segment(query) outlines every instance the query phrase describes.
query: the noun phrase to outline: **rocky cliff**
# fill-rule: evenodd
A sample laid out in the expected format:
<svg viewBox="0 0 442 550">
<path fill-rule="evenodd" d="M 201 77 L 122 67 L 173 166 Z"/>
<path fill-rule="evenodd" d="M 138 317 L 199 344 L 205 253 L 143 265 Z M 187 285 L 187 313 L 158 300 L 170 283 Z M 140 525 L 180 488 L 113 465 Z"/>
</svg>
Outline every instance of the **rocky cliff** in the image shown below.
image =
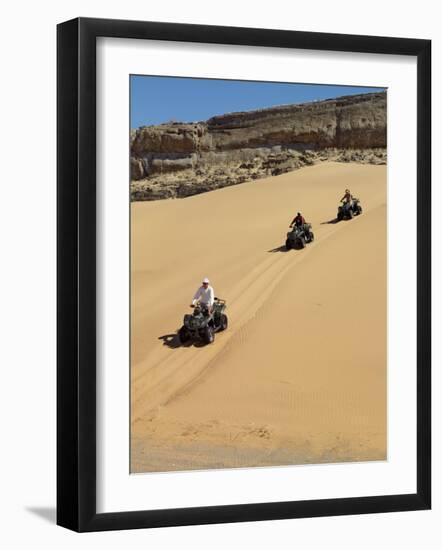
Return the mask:
<svg viewBox="0 0 442 550">
<path fill-rule="evenodd" d="M 386 92 L 381 92 L 339 98 L 302 104 L 286 105 L 246 112 L 231 113 L 213 117 L 204 122 L 186 123 L 167 123 L 156 126 L 141 127 L 131 132 L 131 200 L 153 200 L 163 198 L 182 197 L 266 176 L 279 174 L 320 161 L 329 160 L 386 163 Z"/>
</svg>

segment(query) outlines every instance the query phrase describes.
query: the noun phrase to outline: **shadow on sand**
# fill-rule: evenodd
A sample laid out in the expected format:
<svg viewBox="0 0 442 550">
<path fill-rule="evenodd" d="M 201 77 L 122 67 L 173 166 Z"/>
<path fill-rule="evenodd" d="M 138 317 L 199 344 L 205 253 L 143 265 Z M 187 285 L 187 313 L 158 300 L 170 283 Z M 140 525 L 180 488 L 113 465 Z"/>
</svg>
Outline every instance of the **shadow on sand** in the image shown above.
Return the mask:
<svg viewBox="0 0 442 550">
<path fill-rule="evenodd" d="M 163 341 L 163 345 L 168 347 L 171 349 L 183 348 L 192 347 L 204 347 L 205 343 L 199 340 L 190 341 L 185 343 L 181 343 L 177 333 L 173 333 L 171 334 L 166 334 L 158 337 L 158 339 Z"/>
<path fill-rule="evenodd" d="M 321 222 L 321 225 L 331 224 L 335 224 L 339 223 L 339 220 L 336 218 L 333 219 L 328 221 Z"/>
<path fill-rule="evenodd" d="M 181 347 L 182 345 L 180 341 L 177 333 L 173 333 L 171 334 L 166 334 L 158 337 L 159 340 L 163 340 L 163 345 L 168 347 L 172 349 L 175 349 Z"/>
<path fill-rule="evenodd" d="M 286 247 L 285 245 L 284 245 L 279 246 L 279 247 L 268 250 L 269 253 L 283 252 L 287 252 L 289 251 Z"/>
</svg>

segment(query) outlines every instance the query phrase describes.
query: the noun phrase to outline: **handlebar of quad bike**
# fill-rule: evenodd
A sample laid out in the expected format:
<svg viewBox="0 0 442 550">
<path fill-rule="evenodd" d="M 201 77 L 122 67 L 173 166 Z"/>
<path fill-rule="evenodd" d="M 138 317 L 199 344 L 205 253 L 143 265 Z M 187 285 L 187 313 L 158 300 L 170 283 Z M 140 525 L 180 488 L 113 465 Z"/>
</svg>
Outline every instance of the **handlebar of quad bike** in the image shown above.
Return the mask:
<svg viewBox="0 0 442 550">
<path fill-rule="evenodd" d="M 226 300 L 216 297 L 213 299 L 218 302 L 220 302 L 224 304 L 226 303 Z M 201 305 L 199 304 L 191 304 L 190 307 L 195 309 L 196 305 Z"/>
<path fill-rule="evenodd" d="M 352 201 L 358 201 L 360 200 L 356 197 L 352 197 Z M 345 203 L 346 203 L 345 199 L 342 199 L 340 202 L 344 204 Z"/>
</svg>

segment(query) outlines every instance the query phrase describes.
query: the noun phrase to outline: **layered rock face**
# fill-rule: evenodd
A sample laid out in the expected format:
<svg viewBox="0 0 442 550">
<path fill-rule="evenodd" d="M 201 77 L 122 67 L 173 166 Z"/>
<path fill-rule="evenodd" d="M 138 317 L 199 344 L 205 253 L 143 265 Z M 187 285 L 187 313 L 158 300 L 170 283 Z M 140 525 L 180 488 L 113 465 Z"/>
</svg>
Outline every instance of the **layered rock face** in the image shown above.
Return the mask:
<svg viewBox="0 0 442 550">
<path fill-rule="evenodd" d="M 386 92 L 350 96 L 303 104 L 287 105 L 246 112 L 232 113 L 213 117 L 205 122 L 189 123 L 169 123 L 136 129 L 131 135 L 131 195 L 133 200 L 151 200 L 174 197 L 182 197 L 266 176 L 280 174 L 318 161 L 329 160 L 386 163 Z"/>
</svg>

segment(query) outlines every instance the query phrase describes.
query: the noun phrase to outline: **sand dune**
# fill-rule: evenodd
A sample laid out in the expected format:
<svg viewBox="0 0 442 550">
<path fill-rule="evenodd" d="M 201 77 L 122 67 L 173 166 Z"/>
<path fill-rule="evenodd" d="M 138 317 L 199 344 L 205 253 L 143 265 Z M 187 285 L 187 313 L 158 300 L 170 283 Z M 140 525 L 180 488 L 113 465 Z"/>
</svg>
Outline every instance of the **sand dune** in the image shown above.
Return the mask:
<svg viewBox="0 0 442 550">
<path fill-rule="evenodd" d="M 132 204 L 132 363 L 131 368 L 132 472 L 199 468 L 385 459 L 386 448 L 386 166 L 324 163 L 313 167 L 180 200 Z M 217 334 L 214 344 L 204 347 L 178 347 L 175 333 L 202 277 L 210 276 L 217 295 L 227 300 L 230 325 L 226 332 Z M 283 247 L 287 226 L 298 209 L 313 224 L 316 240 L 304 250 L 286 252 Z M 336 213 L 337 202 L 347 186 L 361 199 L 365 214 L 351 222 L 331 223 Z"/>
</svg>

